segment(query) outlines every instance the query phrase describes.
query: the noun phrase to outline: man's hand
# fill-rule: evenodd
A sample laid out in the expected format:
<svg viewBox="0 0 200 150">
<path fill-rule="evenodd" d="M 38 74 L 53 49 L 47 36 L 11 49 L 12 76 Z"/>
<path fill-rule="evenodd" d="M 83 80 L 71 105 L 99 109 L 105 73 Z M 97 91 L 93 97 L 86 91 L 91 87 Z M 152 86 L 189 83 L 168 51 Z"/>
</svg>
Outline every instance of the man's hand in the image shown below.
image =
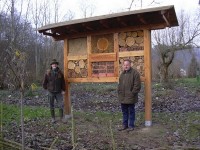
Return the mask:
<svg viewBox="0 0 200 150">
<path fill-rule="evenodd" d="M 65 93 L 65 91 L 63 91 L 60 93 L 64 95 Z"/>
</svg>

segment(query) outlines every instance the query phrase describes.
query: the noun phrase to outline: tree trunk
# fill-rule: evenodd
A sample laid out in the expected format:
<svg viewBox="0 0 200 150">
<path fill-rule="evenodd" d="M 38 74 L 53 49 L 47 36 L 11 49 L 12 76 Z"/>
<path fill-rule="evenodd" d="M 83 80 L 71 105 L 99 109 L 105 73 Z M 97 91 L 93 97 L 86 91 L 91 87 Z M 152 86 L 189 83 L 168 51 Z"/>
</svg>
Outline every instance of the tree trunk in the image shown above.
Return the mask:
<svg viewBox="0 0 200 150">
<path fill-rule="evenodd" d="M 168 66 L 164 64 L 162 64 L 160 68 L 160 82 L 163 83 L 167 83 L 168 81 Z"/>
</svg>

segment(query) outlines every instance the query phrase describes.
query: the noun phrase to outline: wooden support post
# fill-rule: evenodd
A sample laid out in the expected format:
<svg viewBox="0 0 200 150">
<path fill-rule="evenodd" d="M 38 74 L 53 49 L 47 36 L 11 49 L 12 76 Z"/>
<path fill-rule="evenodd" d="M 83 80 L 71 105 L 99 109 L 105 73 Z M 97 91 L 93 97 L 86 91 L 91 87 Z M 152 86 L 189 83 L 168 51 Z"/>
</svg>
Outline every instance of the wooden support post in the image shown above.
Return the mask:
<svg viewBox="0 0 200 150">
<path fill-rule="evenodd" d="M 87 38 L 87 55 L 88 53 L 87 58 L 87 63 L 88 67 L 87 65 L 88 73 L 88 78 L 91 78 L 92 74 L 92 68 L 90 67 L 92 67 L 91 64 L 90 59 L 89 58 L 91 57 L 89 57 L 91 53 L 91 47 L 92 49 L 91 42 L 91 35 L 88 35 Z"/>
<path fill-rule="evenodd" d="M 118 39 L 118 33 L 114 33 L 114 53 L 116 53 L 116 61 L 114 63 L 114 73 L 115 77 L 118 77 L 119 75 L 119 47 L 118 42 L 119 44 Z"/>
<path fill-rule="evenodd" d="M 68 54 L 68 39 L 65 39 L 64 42 L 64 74 L 66 85 L 66 89 L 64 99 L 64 109 L 65 117 L 66 119 L 70 117 L 71 115 L 71 107 L 70 92 L 70 83 L 68 81 L 68 66 L 67 68 L 68 64 L 68 56 L 67 58 Z"/>
<path fill-rule="evenodd" d="M 152 93 L 151 88 L 151 79 L 152 75 L 151 70 L 151 31 L 149 30 L 144 30 L 144 63 L 145 75 L 145 79 L 144 84 L 145 82 L 145 126 L 151 126 L 152 124 L 152 98 L 151 91 Z"/>
</svg>

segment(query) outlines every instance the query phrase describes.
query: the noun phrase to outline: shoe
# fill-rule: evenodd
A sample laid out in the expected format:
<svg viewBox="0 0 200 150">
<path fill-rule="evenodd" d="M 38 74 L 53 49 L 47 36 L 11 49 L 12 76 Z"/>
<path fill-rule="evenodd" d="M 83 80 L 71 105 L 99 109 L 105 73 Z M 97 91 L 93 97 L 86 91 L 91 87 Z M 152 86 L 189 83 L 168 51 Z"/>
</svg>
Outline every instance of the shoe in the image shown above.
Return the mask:
<svg viewBox="0 0 200 150">
<path fill-rule="evenodd" d="M 57 122 L 56 121 L 55 118 L 52 118 L 51 121 L 53 123 Z"/>
<path fill-rule="evenodd" d="M 122 131 L 128 129 L 128 127 L 126 126 L 121 127 L 123 128 L 118 129 L 118 131 Z"/>
<path fill-rule="evenodd" d="M 134 130 L 134 127 L 129 127 L 128 129 L 128 133 L 129 132 Z"/>
<path fill-rule="evenodd" d="M 67 123 L 67 119 L 63 118 L 62 118 L 61 122 L 63 123 Z"/>
</svg>

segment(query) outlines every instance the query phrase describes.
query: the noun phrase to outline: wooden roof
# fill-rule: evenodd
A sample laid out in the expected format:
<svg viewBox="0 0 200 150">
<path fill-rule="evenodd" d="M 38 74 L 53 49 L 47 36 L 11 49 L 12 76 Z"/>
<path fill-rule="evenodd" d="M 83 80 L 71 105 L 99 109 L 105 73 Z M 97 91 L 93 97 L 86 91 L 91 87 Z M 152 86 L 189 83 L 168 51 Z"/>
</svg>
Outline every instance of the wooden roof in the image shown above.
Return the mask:
<svg viewBox="0 0 200 150">
<path fill-rule="evenodd" d="M 152 8 L 144 9 L 137 10 L 111 14 L 107 15 L 97 16 L 88 18 L 72 20 L 58 23 L 50 24 L 42 27 L 38 29 L 39 33 L 53 37 L 56 40 L 62 40 L 65 38 L 71 38 L 82 37 L 87 35 L 106 33 L 111 33 L 123 31 L 127 31 L 143 29 L 148 29 L 152 30 L 161 29 L 167 27 L 178 26 L 178 22 L 173 4 L 168 6 L 156 7 Z"/>
</svg>

